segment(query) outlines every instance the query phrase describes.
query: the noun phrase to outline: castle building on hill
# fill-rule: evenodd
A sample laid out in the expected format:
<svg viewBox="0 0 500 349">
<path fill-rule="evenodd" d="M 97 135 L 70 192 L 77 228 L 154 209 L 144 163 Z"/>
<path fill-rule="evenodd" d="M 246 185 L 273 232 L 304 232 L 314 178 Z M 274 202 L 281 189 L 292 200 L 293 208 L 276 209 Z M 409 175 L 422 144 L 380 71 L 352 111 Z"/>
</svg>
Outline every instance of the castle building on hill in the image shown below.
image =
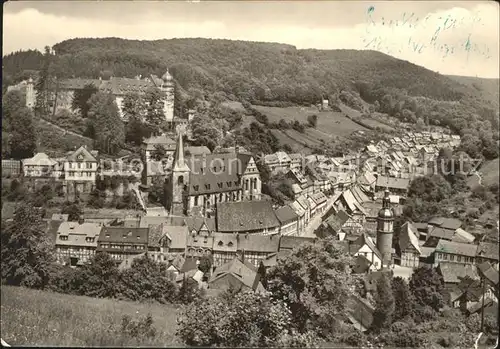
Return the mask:
<svg viewBox="0 0 500 349">
<path fill-rule="evenodd" d="M 217 204 L 223 202 L 230 202 L 261 199 L 261 179 L 253 155 L 240 153 L 238 149 L 233 153 L 191 155 L 185 158 L 182 133 L 179 133 L 172 172 L 168 182 L 172 189 L 168 191 L 170 196 L 167 201 L 171 202 L 171 214 L 176 215 L 193 215 L 210 216 L 215 210 Z"/>
<path fill-rule="evenodd" d="M 59 110 L 71 110 L 75 91 L 81 90 L 90 84 L 94 85 L 99 91 L 114 94 L 120 115 L 124 120 L 123 105 L 123 101 L 126 95 L 132 93 L 136 93 L 143 96 L 149 88 L 158 88 L 162 94 L 163 98 L 163 111 L 165 116 L 165 120 L 170 124 L 183 123 L 183 119 L 178 118 L 174 118 L 174 97 L 175 87 L 172 75 L 168 71 L 160 78 L 155 75 L 151 75 L 143 79 L 139 76 L 135 78 L 126 78 L 112 77 L 108 80 L 96 79 L 82 79 L 78 78 L 57 80 L 56 86 L 49 102 L 49 107 L 57 112 Z M 32 108 L 35 106 L 36 96 L 35 83 L 32 78 L 14 86 L 9 86 L 7 90 L 19 90 L 26 93 L 26 106 Z"/>
</svg>

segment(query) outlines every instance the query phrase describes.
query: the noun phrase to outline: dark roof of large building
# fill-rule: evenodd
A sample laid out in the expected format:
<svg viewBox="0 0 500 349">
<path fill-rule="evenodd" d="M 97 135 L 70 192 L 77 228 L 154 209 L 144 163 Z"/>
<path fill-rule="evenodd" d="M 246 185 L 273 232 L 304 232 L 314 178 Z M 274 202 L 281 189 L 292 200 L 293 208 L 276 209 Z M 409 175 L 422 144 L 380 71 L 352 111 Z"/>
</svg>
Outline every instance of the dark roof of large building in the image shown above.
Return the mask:
<svg viewBox="0 0 500 349">
<path fill-rule="evenodd" d="M 277 252 L 279 247 L 280 240 L 279 236 L 275 235 L 245 234 L 238 234 L 238 250 L 243 251 L 261 253 L 270 253 Z"/>
<path fill-rule="evenodd" d="M 295 212 L 291 207 L 287 205 L 282 207 L 275 211 L 276 216 L 281 223 L 281 224 L 285 224 L 295 220 L 298 219 L 298 215 Z"/>
<path fill-rule="evenodd" d="M 416 228 L 409 222 L 405 222 L 400 228 L 399 241 L 399 247 L 401 251 L 405 250 L 412 247 L 421 254 L 418 237 L 418 232 Z"/>
<path fill-rule="evenodd" d="M 358 255 L 356 259 L 355 260 L 355 264 L 353 268 L 353 272 L 357 274 L 360 274 L 368 272 L 370 267 L 372 263 L 368 258 L 363 255 Z"/>
<path fill-rule="evenodd" d="M 102 227 L 98 240 L 100 242 L 123 243 L 148 243 L 148 236 L 149 228 L 136 228 L 114 227 Z"/>
<path fill-rule="evenodd" d="M 190 195 L 199 195 L 203 194 L 224 192 L 238 190 L 242 185 L 241 180 L 241 175 L 245 172 L 252 156 L 246 154 L 223 153 L 219 154 L 210 154 L 203 156 L 190 156 L 186 162 L 190 170 L 188 191 Z"/>
<path fill-rule="evenodd" d="M 317 239 L 313 237 L 297 236 L 283 236 L 280 238 L 279 249 L 280 251 L 284 249 L 292 249 L 306 243 L 314 243 Z"/>
<path fill-rule="evenodd" d="M 269 201 L 244 201 L 240 202 L 226 202 L 217 204 L 217 231 L 222 232 L 234 232 L 259 230 L 278 227 L 280 223 L 272 207 L 272 203 Z"/>
</svg>

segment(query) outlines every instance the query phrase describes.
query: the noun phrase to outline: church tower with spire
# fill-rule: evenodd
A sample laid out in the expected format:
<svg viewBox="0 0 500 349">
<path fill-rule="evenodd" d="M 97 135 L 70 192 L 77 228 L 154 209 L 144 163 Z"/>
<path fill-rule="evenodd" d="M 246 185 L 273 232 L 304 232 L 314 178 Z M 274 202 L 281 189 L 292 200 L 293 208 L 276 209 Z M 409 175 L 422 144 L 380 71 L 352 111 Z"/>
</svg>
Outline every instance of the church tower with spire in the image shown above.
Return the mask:
<svg viewBox="0 0 500 349">
<path fill-rule="evenodd" d="M 390 206 L 389 191 L 390 190 L 386 189 L 384 195 L 382 209 L 379 211 L 377 221 L 377 248 L 380 252 L 382 256 L 382 268 L 392 264 L 392 246 L 394 227 L 394 212 Z"/>
<path fill-rule="evenodd" d="M 183 138 L 182 132 L 179 132 L 177 146 L 175 152 L 171 178 L 171 183 L 172 187 L 171 194 L 172 195 L 171 202 L 171 214 L 174 215 L 180 216 L 185 214 L 185 199 L 184 197 L 185 189 L 189 184 L 189 178 L 190 170 L 185 161 L 184 157 Z"/>
</svg>

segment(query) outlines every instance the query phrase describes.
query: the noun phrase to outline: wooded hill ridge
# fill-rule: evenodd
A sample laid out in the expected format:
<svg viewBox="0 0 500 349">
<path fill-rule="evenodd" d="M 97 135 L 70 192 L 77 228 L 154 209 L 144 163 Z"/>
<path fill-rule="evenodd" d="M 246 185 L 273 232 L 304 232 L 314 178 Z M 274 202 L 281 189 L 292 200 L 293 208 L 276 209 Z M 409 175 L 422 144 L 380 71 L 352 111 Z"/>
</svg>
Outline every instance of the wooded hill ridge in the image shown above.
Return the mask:
<svg viewBox="0 0 500 349">
<path fill-rule="evenodd" d="M 154 74 L 161 76 L 168 68 L 177 83 L 191 98 L 206 99 L 216 96 L 222 100 L 245 101 L 255 104 L 274 106 L 307 105 L 319 103 L 322 97 L 332 100 L 339 97 L 347 105 L 361 109 L 368 104 L 375 105 L 375 110 L 404 120 L 446 126 L 462 136 L 468 133 L 475 137 L 471 142 L 480 154 L 484 147 L 493 147 L 498 139 L 498 97 L 491 93 L 492 88 L 471 80 L 445 76 L 416 65 L 376 51 L 298 49 L 293 46 L 284 44 L 197 38 L 144 41 L 115 38 L 77 38 L 63 41 L 53 46 L 54 54 L 53 74 L 59 78 L 93 78 L 110 76 L 123 77 L 147 76 Z M 43 56 L 39 51 L 31 50 L 9 54 L 3 57 L 3 88 L 30 76 L 42 66 Z M 498 154 L 489 150 L 485 156 L 490 157 Z"/>
</svg>

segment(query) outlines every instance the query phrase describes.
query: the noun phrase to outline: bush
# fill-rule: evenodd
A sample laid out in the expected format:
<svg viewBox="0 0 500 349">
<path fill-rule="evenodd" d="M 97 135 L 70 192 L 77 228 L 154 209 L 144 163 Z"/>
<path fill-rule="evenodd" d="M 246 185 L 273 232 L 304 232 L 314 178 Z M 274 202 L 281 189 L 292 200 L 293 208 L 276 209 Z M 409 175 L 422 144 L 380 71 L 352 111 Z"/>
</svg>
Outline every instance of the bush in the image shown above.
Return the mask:
<svg viewBox="0 0 500 349">
<path fill-rule="evenodd" d="M 145 317 L 135 320 L 130 317 L 131 316 L 125 315 L 122 318 L 121 329 L 120 333 L 133 338 L 138 339 L 151 338 L 155 337 L 157 333 L 156 329 L 153 325 L 152 315 L 149 312 Z"/>
</svg>

